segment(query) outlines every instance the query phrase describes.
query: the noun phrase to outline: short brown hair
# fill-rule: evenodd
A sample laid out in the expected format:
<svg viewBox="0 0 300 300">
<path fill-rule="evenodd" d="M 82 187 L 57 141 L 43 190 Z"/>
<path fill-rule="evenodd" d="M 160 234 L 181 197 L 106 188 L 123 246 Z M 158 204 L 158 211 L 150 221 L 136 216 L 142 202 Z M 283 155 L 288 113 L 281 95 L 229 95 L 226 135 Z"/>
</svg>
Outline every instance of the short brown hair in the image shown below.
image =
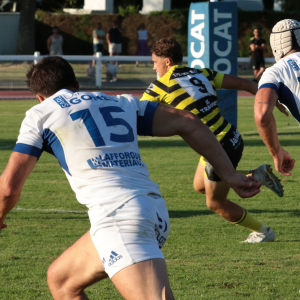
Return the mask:
<svg viewBox="0 0 300 300">
<path fill-rule="evenodd" d="M 27 79 L 26 83 L 33 94 L 38 95 L 42 95 L 47 97 L 51 96 L 61 89 L 66 88 L 78 88 L 76 77 L 72 67 L 66 60 L 61 57 L 57 56 L 51 56 L 45 57 L 37 64 L 32 64 L 29 70 L 26 75 Z"/>
<path fill-rule="evenodd" d="M 181 63 L 183 58 L 182 51 L 182 49 L 180 45 L 175 39 L 171 38 L 163 38 L 153 44 L 152 51 L 156 56 L 161 57 L 171 58 L 175 64 Z"/>
</svg>

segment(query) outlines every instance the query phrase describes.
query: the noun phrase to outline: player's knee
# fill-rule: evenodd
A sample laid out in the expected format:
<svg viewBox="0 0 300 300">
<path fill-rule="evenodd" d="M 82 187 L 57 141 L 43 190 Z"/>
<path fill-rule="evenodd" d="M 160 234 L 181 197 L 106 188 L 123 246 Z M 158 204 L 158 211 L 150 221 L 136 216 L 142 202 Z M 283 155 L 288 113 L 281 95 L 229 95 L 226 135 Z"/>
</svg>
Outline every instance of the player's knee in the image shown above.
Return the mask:
<svg viewBox="0 0 300 300">
<path fill-rule="evenodd" d="M 62 269 L 61 269 L 60 265 L 55 262 L 53 262 L 50 266 L 47 272 L 47 280 L 48 286 L 54 299 L 72 299 L 76 297 L 77 297 L 83 293 L 83 289 L 73 284 L 69 277 L 65 274 L 63 275 Z"/>
<path fill-rule="evenodd" d="M 194 183 L 194 187 L 195 191 L 201 194 L 205 194 L 206 192 L 204 187 L 199 186 L 195 184 Z"/>
<path fill-rule="evenodd" d="M 59 271 L 55 264 L 56 263 L 52 263 L 48 269 L 47 274 L 47 282 L 49 287 L 51 291 L 54 290 L 60 289 L 62 285 L 62 282 L 58 279 L 60 278 L 59 273 Z"/>
<path fill-rule="evenodd" d="M 224 206 L 222 202 L 211 199 L 206 199 L 206 204 L 209 209 L 217 213 L 218 213 L 224 209 Z"/>
<path fill-rule="evenodd" d="M 204 194 L 205 194 L 205 189 L 204 185 L 199 183 L 199 181 L 194 179 L 193 184 L 194 190 L 199 193 Z"/>
</svg>

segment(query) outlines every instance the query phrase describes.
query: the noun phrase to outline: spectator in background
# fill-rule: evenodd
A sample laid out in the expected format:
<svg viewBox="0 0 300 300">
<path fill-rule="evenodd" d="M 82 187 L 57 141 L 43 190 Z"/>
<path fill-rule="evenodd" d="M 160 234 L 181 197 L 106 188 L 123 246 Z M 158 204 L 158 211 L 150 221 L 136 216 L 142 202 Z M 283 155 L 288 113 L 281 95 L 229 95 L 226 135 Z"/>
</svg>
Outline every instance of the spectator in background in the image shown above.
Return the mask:
<svg viewBox="0 0 300 300">
<path fill-rule="evenodd" d="M 264 55 L 263 53 L 265 49 L 265 45 L 266 41 L 261 36 L 260 30 L 256 27 L 253 32 L 254 36 L 253 38 L 252 36 L 250 43 L 250 47 L 252 52 L 251 59 L 251 65 L 253 69 L 254 75 L 254 81 L 258 82 L 260 77 L 265 70 L 265 66 Z"/>
<path fill-rule="evenodd" d="M 93 66 L 94 60 L 92 64 L 92 62 L 89 62 L 86 72 L 87 72 L 87 77 L 93 79 L 95 78 L 95 69 L 94 64 Z"/>
<path fill-rule="evenodd" d="M 106 67 L 106 81 L 109 82 L 116 82 L 117 80 L 117 76 L 118 66 L 115 64 L 110 63 L 112 62 L 107 62 L 105 63 Z"/>
<path fill-rule="evenodd" d="M 109 55 L 111 56 L 116 55 L 120 55 L 122 51 L 122 45 L 121 40 L 122 36 L 121 32 L 123 32 L 123 30 L 119 28 L 118 24 L 115 20 L 112 24 L 112 28 L 109 29 L 106 35 L 107 41 L 109 48 Z M 116 65 L 118 65 L 118 62 L 116 62 Z"/>
<path fill-rule="evenodd" d="M 150 51 L 148 45 L 148 38 L 151 38 L 151 34 L 146 30 L 145 24 L 141 23 L 138 28 L 137 32 L 138 36 L 138 40 L 137 49 L 136 55 L 141 56 L 150 56 Z M 137 60 L 136 62 L 136 67 L 140 66 L 139 65 L 139 63 Z M 147 62 L 146 65 L 147 67 Z"/>
<path fill-rule="evenodd" d="M 94 56 L 97 52 L 101 52 L 103 55 L 103 44 L 105 37 L 105 33 L 103 29 L 102 28 L 102 23 L 98 22 L 100 23 L 97 23 L 97 27 L 93 30 L 93 42 Z"/>
<path fill-rule="evenodd" d="M 59 33 L 59 28 L 57 27 L 53 27 L 52 32 L 54 33 L 48 38 L 47 42 L 47 46 L 50 55 L 63 55 L 63 48 L 62 50 L 63 42 L 63 38 Z"/>
</svg>

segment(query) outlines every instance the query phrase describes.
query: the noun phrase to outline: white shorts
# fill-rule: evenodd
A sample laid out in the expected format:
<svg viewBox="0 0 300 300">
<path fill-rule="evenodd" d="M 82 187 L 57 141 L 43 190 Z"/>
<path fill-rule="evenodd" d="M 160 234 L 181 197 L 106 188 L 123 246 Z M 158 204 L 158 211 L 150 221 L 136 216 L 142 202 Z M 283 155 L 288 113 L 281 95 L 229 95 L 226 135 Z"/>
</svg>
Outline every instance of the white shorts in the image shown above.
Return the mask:
<svg viewBox="0 0 300 300">
<path fill-rule="evenodd" d="M 91 233 L 91 237 L 101 259 L 107 274 L 111 278 L 119 271 L 126 267 L 139 262 L 151 259 L 158 258 L 165 259 L 160 249 L 165 243 L 169 233 L 169 217 L 166 205 L 164 199 L 159 196 L 155 195 L 153 196 L 141 196 L 130 200 L 102 220 L 96 232 Z"/>
<path fill-rule="evenodd" d="M 109 53 L 110 53 L 117 54 L 115 53 L 120 54 L 122 51 L 122 44 L 110 43 L 109 46 Z"/>
</svg>

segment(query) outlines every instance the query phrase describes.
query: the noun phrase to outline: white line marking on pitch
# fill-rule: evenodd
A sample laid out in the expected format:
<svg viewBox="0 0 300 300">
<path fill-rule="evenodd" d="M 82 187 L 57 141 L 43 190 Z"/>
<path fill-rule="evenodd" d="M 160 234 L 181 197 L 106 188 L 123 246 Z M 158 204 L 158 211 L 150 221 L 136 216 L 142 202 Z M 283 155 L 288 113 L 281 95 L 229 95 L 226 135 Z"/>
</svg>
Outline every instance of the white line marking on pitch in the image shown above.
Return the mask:
<svg viewBox="0 0 300 300">
<path fill-rule="evenodd" d="M 87 214 L 87 211 L 80 211 L 64 210 L 48 209 L 30 209 L 18 207 L 17 207 L 15 208 L 14 209 L 14 210 L 23 211 L 28 211 L 45 212 L 51 212 L 62 213 L 66 213 L 83 214 Z"/>
<path fill-rule="evenodd" d="M 0 147 L 0 149 L 6 149 L 11 147 L 13 146 L 4 146 Z"/>
</svg>

